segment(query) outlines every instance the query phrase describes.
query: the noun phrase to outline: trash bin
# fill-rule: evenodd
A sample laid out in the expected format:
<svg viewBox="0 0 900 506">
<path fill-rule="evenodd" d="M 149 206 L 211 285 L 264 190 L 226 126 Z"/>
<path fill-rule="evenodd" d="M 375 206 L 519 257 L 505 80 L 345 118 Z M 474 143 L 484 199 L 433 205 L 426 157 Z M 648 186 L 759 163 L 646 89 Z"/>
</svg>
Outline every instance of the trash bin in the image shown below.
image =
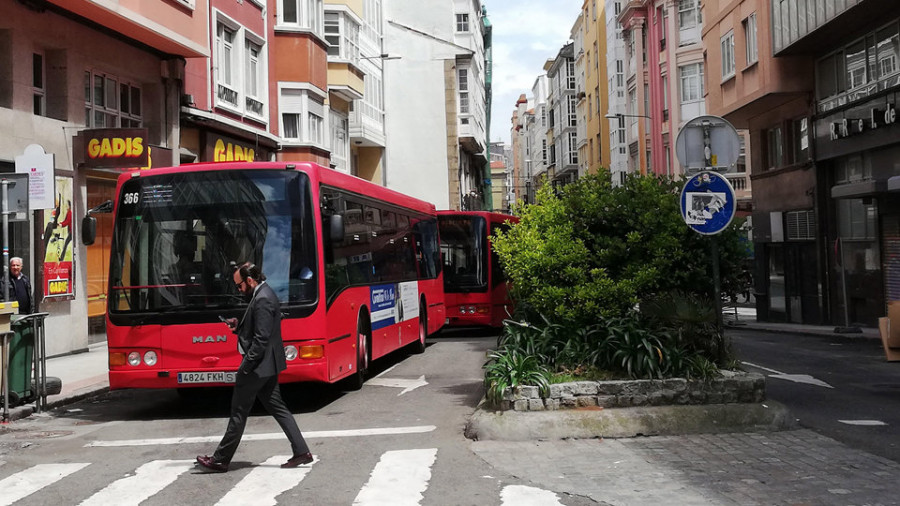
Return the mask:
<svg viewBox="0 0 900 506">
<path fill-rule="evenodd" d="M 9 406 L 16 406 L 21 403 L 31 401 L 35 396 L 35 391 L 32 379 L 34 352 L 34 331 L 30 320 L 24 319 L 17 315 L 13 315 L 11 321 L 11 329 L 14 333 L 9 340 L 9 361 L 8 365 L 9 397 Z"/>
</svg>

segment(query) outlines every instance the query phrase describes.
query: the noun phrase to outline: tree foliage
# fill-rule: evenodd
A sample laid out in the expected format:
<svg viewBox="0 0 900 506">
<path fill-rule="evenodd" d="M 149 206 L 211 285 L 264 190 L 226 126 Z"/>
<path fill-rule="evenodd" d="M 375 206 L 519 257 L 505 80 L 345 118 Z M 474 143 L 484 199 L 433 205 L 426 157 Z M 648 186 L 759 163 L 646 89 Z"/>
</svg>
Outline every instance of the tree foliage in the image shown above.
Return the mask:
<svg viewBox="0 0 900 506">
<path fill-rule="evenodd" d="M 629 175 L 621 186 L 612 186 L 609 172 L 601 171 L 558 189 L 543 184 L 535 204 L 521 206 L 516 211 L 521 221 L 506 233 L 500 233 L 492 242 L 510 279 L 520 318 L 538 322 L 542 315 L 550 321 L 575 326 L 592 324 L 600 317 L 619 317 L 633 311 L 641 301 L 677 290 L 709 298 L 713 291 L 711 241 L 717 241 L 722 293 L 731 295 L 739 290 L 746 251 L 741 242 L 737 223 L 733 222 L 725 231 L 714 236 L 703 236 L 689 229 L 681 214 L 679 200 L 682 182 L 649 176 Z"/>
</svg>

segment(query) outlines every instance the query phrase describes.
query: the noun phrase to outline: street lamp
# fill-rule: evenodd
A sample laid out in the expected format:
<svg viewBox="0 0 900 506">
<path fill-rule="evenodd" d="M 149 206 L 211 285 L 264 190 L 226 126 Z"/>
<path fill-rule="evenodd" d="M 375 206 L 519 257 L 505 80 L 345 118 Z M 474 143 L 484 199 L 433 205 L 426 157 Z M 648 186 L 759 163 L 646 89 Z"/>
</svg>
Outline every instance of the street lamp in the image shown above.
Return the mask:
<svg viewBox="0 0 900 506">
<path fill-rule="evenodd" d="M 359 59 L 364 60 L 378 59 L 385 60 L 390 60 L 401 59 L 401 56 L 397 55 L 392 55 L 387 53 L 383 53 L 378 55 L 372 56 L 360 56 Z"/>
<path fill-rule="evenodd" d="M 605 115 L 605 118 L 610 119 L 618 119 L 626 117 L 641 117 L 649 119 L 651 119 L 651 117 L 646 115 L 635 115 L 619 113 L 610 113 Z"/>
</svg>

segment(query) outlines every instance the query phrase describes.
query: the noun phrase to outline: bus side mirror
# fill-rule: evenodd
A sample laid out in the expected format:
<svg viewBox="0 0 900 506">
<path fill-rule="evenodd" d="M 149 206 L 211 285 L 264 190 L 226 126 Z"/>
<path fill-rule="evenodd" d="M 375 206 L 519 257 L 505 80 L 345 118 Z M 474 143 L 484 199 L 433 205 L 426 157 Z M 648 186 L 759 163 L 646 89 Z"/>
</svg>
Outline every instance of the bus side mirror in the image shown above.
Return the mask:
<svg viewBox="0 0 900 506">
<path fill-rule="evenodd" d="M 97 221 L 93 216 L 87 215 L 82 220 L 81 229 L 82 237 L 82 241 L 85 246 L 90 246 L 95 242 Z"/>
<path fill-rule="evenodd" d="M 330 239 L 332 244 L 341 244 L 344 239 L 344 229 L 343 216 L 339 214 L 335 214 L 328 217 Z"/>
<path fill-rule="evenodd" d="M 82 231 L 82 241 L 84 245 L 89 246 L 95 242 L 96 236 L 96 219 L 91 215 L 98 213 L 111 213 L 113 209 L 113 203 L 110 199 L 87 211 L 86 215 L 82 220 L 81 233 Z"/>
</svg>

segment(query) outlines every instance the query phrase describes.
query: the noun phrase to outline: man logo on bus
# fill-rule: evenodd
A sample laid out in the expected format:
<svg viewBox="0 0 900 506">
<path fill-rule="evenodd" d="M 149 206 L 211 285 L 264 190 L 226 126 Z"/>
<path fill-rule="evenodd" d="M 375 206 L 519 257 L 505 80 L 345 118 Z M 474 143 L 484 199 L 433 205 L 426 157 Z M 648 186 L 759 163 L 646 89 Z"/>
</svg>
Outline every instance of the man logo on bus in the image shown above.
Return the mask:
<svg viewBox="0 0 900 506">
<path fill-rule="evenodd" d="M 192 336 L 192 344 L 203 343 L 227 342 L 227 336 L 223 335 L 219 335 L 215 336 Z"/>
</svg>

